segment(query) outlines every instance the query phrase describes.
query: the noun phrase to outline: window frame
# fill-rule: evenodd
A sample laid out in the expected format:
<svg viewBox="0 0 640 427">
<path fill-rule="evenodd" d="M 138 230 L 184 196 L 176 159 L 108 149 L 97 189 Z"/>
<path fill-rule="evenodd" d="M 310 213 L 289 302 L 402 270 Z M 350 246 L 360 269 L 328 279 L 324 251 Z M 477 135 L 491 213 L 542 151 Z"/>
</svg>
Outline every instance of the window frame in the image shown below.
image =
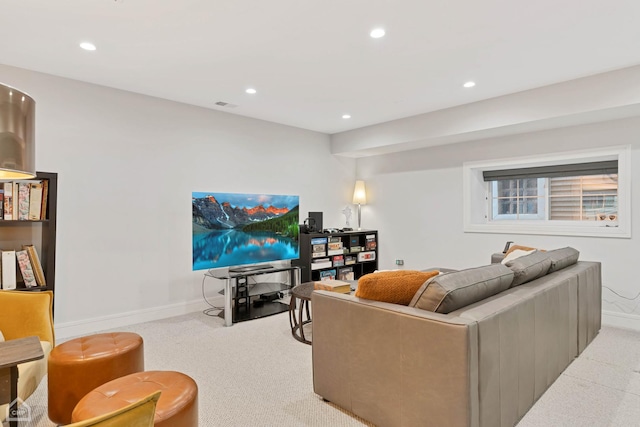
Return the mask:
<svg viewBox="0 0 640 427">
<path fill-rule="evenodd" d="M 464 232 L 581 236 L 631 238 L 631 146 L 616 146 L 602 149 L 586 150 L 534 156 L 485 161 L 467 162 L 463 163 L 463 202 Z M 515 220 L 501 219 L 493 222 L 490 218 L 491 193 L 490 188 L 491 182 L 484 182 L 483 172 L 490 170 L 511 169 L 601 161 L 618 160 L 618 217 L 617 226 L 609 226 L 605 223 L 594 221 L 565 221 L 540 219 Z"/>
</svg>

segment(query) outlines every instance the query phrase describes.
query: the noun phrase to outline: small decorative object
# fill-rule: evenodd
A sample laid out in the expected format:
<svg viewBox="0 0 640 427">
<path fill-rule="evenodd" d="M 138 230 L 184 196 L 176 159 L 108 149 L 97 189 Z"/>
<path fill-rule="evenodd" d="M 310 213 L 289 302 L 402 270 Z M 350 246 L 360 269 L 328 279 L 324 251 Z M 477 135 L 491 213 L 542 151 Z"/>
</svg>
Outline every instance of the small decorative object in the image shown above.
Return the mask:
<svg viewBox="0 0 640 427">
<path fill-rule="evenodd" d="M 358 230 L 361 230 L 361 205 L 366 205 L 366 196 L 365 183 L 361 180 L 356 180 L 353 198 L 353 204 L 358 204 Z"/>
<path fill-rule="evenodd" d="M 342 212 L 345 216 L 345 225 L 347 228 L 350 227 L 350 222 L 352 214 L 352 211 L 350 207 L 348 206 L 346 206 L 342 211 Z"/>
</svg>

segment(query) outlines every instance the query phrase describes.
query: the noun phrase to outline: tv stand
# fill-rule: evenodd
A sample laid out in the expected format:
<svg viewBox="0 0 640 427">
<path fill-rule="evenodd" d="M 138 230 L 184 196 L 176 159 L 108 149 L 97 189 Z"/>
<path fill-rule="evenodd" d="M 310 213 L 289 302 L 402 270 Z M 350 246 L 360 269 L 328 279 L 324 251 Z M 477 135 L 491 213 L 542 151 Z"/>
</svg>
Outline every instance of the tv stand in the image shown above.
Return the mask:
<svg viewBox="0 0 640 427">
<path fill-rule="evenodd" d="M 240 273 L 257 271 L 262 270 L 273 269 L 274 267 L 272 265 L 268 264 L 264 264 L 262 265 L 252 265 L 248 266 L 230 267 L 229 270 L 230 273 Z"/>
<path fill-rule="evenodd" d="M 225 282 L 224 288 L 221 292 L 224 296 L 224 310 L 218 315 L 224 319 L 225 326 L 230 326 L 234 323 L 263 317 L 288 311 L 288 305 L 274 300 L 273 295 L 287 291 L 300 283 L 301 272 L 299 266 L 279 267 L 270 266 L 270 268 L 240 272 L 234 272 L 230 270 L 210 270 L 205 273 L 205 277 L 212 277 Z M 249 283 L 249 278 L 273 273 L 288 272 L 286 282 L 263 282 Z"/>
</svg>

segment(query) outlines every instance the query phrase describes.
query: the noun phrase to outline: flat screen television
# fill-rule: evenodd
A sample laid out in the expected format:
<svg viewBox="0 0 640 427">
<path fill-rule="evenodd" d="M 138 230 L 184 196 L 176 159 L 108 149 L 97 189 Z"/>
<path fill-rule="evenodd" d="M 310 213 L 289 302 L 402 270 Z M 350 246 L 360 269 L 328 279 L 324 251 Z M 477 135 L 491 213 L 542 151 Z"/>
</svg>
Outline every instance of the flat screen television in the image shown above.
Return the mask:
<svg viewBox="0 0 640 427">
<path fill-rule="evenodd" d="M 193 270 L 212 269 L 225 267 L 240 268 L 245 265 L 248 270 L 253 267 L 268 266 L 269 262 L 299 259 L 299 196 L 283 195 L 192 192 L 192 229 Z"/>
</svg>

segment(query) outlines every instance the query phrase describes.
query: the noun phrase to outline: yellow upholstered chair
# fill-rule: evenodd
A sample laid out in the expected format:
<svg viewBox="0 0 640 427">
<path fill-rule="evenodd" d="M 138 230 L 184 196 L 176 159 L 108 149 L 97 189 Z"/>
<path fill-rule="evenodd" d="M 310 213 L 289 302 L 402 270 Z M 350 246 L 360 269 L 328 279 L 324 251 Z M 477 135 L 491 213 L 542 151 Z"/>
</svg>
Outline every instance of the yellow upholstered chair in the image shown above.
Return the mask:
<svg viewBox="0 0 640 427">
<path fill-rule="evenodd" d="M 157 391 L 140 400 L 122 408 L 104 415 L 96 417 L 90 419 L 67 425 L 67 427 L 152 427 L 154 424 L 154 418 L 155 410 L 161 391 Z"/>
<path fill-rule="evenodd" d="M 31 336 L 38 336 L 42 344 L 44 355 L 43 359 L 38 360 L 18 365 L 19 376 L 18 387 L 18 397 L 23 401 L 35 391 L 47 372 L 47 358 L 55 344 L 55 338 L 52 315 L 53 301 L 53 293 L 49 291 L 34 292 L 1 290 L 0 295 L 0 331 L 6 341 Z M 4 401 L 7 396 L 0 396 L 0 413 L 0 422 L 4 421 L 7 411 L 8 402 Z"/>
</svg>

